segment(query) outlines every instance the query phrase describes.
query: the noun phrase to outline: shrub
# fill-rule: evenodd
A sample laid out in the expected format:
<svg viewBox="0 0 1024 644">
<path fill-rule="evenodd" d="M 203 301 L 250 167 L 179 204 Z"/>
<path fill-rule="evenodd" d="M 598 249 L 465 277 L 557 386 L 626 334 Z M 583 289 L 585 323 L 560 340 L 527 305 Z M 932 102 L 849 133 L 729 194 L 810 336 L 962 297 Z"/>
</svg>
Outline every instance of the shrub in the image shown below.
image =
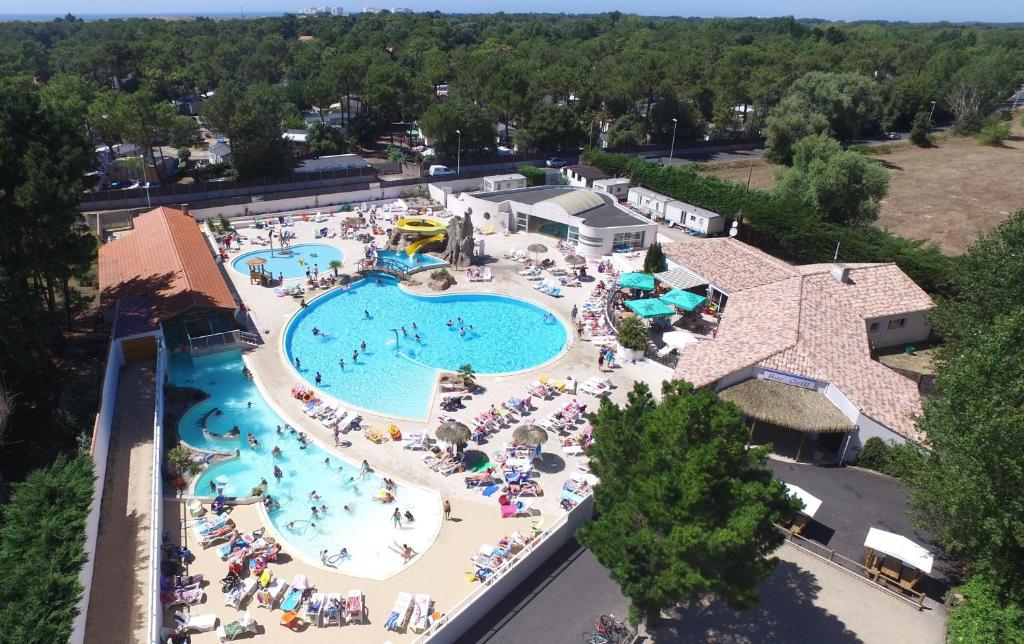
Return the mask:
<svg viewBox="0 0 1024 644">
<path fill-rule="evenodd" d="M 440 281 L 445 280 L 454 280 L 451 274 L 446 268 L 434 269 L 430 274 L 431 279 Z"/>
<path fill-rule="evenodd" d="M 627 349 L 641 351 L 646 349 L 648 340 L 648 329 L 641 319 L 635 315 L 629 315 L 621 321 L 618 331 L 618 339 L 620 344 Z"/>
<path fill-rule="evenodd" d="M 1011 128 L 1009 123 L 993 121 L 985 125 L 978 134 L 978 140 L 980 144 L 990 146 L 1002 146 L 1004 141 L 1011 137 Z"/>
<path fill-rule="evenodd" d="M 951 644 L 963 644 L 1009 642 L 1024 642 L 1024 608 L 1011 601 L 1001 601 L 996 584 L 982 576 L 975 576 L 955 591 L 963 598 L 953 608 L 949 614 L 947 640 Z"/>
<path fill-rule="evenodd" d="M 192 476 L 196 475 L 201 469 L 200 463 L 196 462 L 192 457 L 191 452 L 183 445 L 180 444 L 168 451 L 167 460 L 178 472 L 186 473 Z"/>
<path fill-rule="evenodd" d="M 229 219 L 222 213 L 218 215 L 219 226 L 222 232 L 226 232 L 231 230 L 232 226 Z"/>
<path fill-rule="evenodd" d="M 469 364 L 465 364 L 460 366 L 457 372 L 460 377 L 462 378 L 466 385 L 472 384 L 474 380 L 475 372 L 474 368 Z"/>
<path fill-rule="evenodd" d="M 883 471 L 887 458 L 888 445 L 878 437 L 872 437 L 865 442 L 858 456 L 857 463 L 858 466 L 877 471 Z"/>
<path fill-rule="evenodd" d="M 0 639 L 5 642 L 64 642 L 69 639 L 82 590 L 78 577 L 87 556 L 85 550 L 85 525 L 93 495 L 94 478 L 91 459 L 84 453 L 73 458 L 59 457 L 50 467 L 31 472 L 23 483 L 15 485 L 12 499 L 3 509 L 0 533 L 0 568 L 5 583 L 0 584 L 0 622 L 3 634 Z"/>
<path fill-rule="evenodd" d="M 518 172 L 527 178 L 527 187 L 546 185 L 546 175 L 545 171 L 534 166 L 525 165 L 518 167 Z"/>
<path fill-rule="evenodd" d="M 929 135 L 932 127 L 931 120 L 926 112 L 922 111 L 917 113 L 914 119 L 910 135 L 910 139 L 912 143 L 920 147 L 930 147 L 933 143 Z"/>
<path fill-rule="evenodd" d="M 652 274 L 662 272 L 666 269 L 666 258 L 660 243 L 654 242 L 648 248 L 646 252 L 643 267 L 643 272 Z"/>
<path fill-rule="evenodd" d="M 866 441 L 858 457 L 856 465 L 869 469 L 900 479 L 908 478 L 912 473 L 918 470 L 924 456 L 918 447 L 911 443 L 890 443 L 876 437 L 872 437 Z"/>
</svg>

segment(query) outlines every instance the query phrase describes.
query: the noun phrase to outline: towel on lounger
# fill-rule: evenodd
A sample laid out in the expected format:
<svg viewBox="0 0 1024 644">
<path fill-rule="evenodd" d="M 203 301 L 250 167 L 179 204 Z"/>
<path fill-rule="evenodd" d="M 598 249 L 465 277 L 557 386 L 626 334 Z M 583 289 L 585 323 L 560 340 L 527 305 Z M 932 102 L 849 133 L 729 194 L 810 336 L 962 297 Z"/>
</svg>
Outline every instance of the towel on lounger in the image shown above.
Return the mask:
<svg viewBox="0 0 1024 644">
<path fill-rule="evenodd" d="M 500 489 L 500 486 L 496 485 L 491 485 L 485 488 L 483 492 L 483 496 L 490 496 Z"/>
</svg>

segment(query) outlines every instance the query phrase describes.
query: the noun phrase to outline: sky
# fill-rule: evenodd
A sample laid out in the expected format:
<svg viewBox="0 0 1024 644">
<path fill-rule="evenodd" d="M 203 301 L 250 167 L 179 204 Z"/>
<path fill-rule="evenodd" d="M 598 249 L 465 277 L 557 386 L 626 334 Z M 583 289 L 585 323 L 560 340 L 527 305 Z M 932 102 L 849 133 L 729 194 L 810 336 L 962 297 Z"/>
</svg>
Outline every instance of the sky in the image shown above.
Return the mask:
<svg viewBox="0 0 1024 644">
<path fill-rule="evenodd" d="M 716 16 L 792 16 L 833 20 L 897 20 L 920 22 L 937 21 L 1024 22 L 1024 2 L 1009 0 L 976 0 L 972 2 L 957 0 L 862 0 L 855 2 L 832 0 L 733 0 L 727 3 L 716 0 L 648 0 L 644 3 L 624 3 L 619 0 L 563 0 L 555 4 L 547 0 L 504 0 L 485 2 L 476 0 L 360 0 L 360 4 L 348 4 L 335 0 L 137 0 L 127 4 L 122 0 L 36 0 L 28 10 L 16 11 L 15 3 L 4 0 L 0 3 L 0 15 L 13 13 L 52 14 L 62 15 L 69 12 L 78 15 L 113 13 L 184 15 L 195 14 L 234 13 L 295 12 L 310 5 L 340 4 L 346 12 L 360 11 L 364 5 L 386 8 L 403 7 L 416 11 L 471 12 L 538 12 L 591 13 L 617 10 L 645 15 Z"/>
</svg>

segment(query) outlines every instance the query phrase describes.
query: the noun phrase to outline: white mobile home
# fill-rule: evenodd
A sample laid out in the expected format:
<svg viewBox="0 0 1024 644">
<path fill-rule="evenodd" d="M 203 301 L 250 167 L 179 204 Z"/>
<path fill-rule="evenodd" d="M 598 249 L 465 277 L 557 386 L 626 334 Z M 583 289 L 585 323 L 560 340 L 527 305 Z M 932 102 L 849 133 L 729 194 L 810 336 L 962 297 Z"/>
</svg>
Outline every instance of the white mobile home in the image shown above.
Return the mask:
<svg viewBox="0 0 1024 644">
<path fill-rule="evenodd" d="M 711 236 L 724 233 L 726 226 L 726 218 L 717 213 L 694 206 L 689 203 L 673 200 L 666 204 L 664 217 L 666 222 L 695 231 L 702 235 Z"/>
<path fill-rule="evenodd" d="M 630 180 L 623 177 L 621 178 L 612 178 L 596 180 L 593 183 L 593 189 L 613 196 L 616 200 L 621 201 L 627 198 L 630 185 Z"/>
<path fill-rule="evenodd" d="M 524 175 L 516 173 L 510 174 L 488 176 L 483 178 L 483 191 L 489 192 L 513 189 L 525 188 L 527 184 L 527 180 Z"/>
<path fill-rule="evenodd" d="M 664 218 L 665 214 L 665 207 L 671 198 L 648 189 L 640 187 L 629 188 L 627 200 L 630 205 L 641 212 L 653 218 Z"/>
</svg>

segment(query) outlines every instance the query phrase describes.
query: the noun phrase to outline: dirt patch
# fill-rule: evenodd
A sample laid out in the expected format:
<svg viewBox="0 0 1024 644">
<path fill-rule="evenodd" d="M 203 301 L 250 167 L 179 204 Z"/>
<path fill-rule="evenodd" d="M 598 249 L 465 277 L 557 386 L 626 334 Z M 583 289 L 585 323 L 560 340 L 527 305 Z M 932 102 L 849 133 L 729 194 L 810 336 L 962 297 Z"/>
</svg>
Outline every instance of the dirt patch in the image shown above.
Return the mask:
<svg viewBox="0 0 1024 644">
<path fill-rule="evenodd" d="M 951 255 L 962 254 L 983 234 L 991 230 L 1017 210 L 1024 207 L 1024 144 L 1024 132 L 1018 115 L 1014 122 L 1014 138 L 1001 147 L 981 146 L 972 137 L 941 137 L 934 148 L 924 149 L 903 142 L 886 146 L 886 153 L 871 156 L 884 164 L 891 172 L 890 194 L 882 202 L 878 225 L 904 237 L 929 240 L 938 244 L 943 252 Z M 773 166 L 762 160 L 703 165 L 702 173 L 745 184 L 749 174 L 752 188 L 769 188 L 774 185 Z"/>
</svg>

